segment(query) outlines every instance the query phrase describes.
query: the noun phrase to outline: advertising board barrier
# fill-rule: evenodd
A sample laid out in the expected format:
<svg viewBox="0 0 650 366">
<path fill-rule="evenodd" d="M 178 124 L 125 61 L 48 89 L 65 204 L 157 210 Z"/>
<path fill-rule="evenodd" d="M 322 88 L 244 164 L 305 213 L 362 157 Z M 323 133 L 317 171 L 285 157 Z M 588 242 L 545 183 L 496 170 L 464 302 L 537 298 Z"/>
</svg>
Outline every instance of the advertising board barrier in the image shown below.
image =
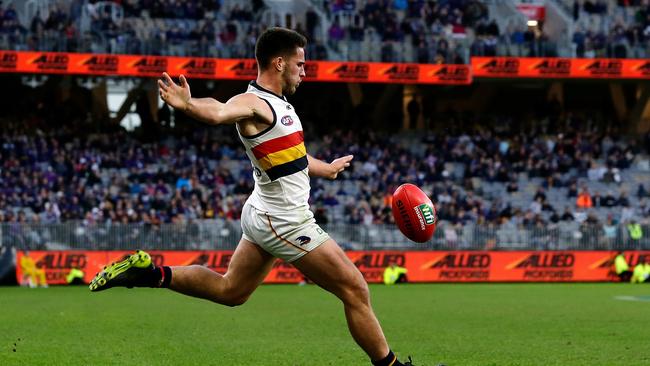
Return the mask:
<svg viewBox="0 0 650 366">
<path fill-rule="evenodd" d="M 611 270 L 615 251 L 511 251 L 505 252 L 485 251 L 348 251 L 347 255 L 360 270 L 368 282 L 377 283 L 382 281 L 383 270 L 392 262 L 407 268 L 409 282 L 599 282 L 616 280 Z M 84 271 L 86 283 L 90 281 L 96 272 L 100 271 L 104 265 L 119 260 L 132 253 L 125 251 L 29 251 L 38 268 L 44 269 L 48 284 L 65 284 L 65 277 L 73 267 Z M 222 274 L 227 270 L 233 251 L 150 251 L 154 265 L 163 266 L 203 265 Z M 298 283 L 306 279 L 291 265 L 278 259 L 264 283 Z M 650 260 L 650 251 L 630 251 L 624 253 L 630 267 L 636 265 L 642 256 Z M 19 264 L 16 269 L 16 278 L 22 278 L 22 271 Z M 20 263 L 20 259 L 24 254 L 19 251 L 16 263 Z"/>
<path fill-rule="evenodd" d="M 589 59 L 567 58 L 529 58 L 507 57 L 474 57 L 471 61 L 473 76 L 479 78 L 573 78 L 596 79 L 650 79 L 650 60 L 644 59 Z"/>
<path fill-rule="evenodd" d="M 159 77 L 164 71 L 173 76 L 183 74 L 190 78 L 238 80 L 248 80 L 255 79 L 257 75 L 257 62 L 253 59 L 217 59 L 213 58 L 136 55 L 88 54 L 80 53 L 5 51 L 0 51 L 0 72 L 55 74 L 105 75 L 145 77 Z M 472 82 L 470 65 L 449 65 L 355 62 L 310 61 L 305 66 L 306 80 L 314 81 L 341 82 L 421 83 L 426 84 L 468 84 Z"/>
<path fill-rule="evenodd" d="M 378 83 L 464 85 L 472 84 L 474 78 L 572 78 L 595 79 L 650 79 L 650 59 L 599 59 L 553 58 L 489 57 L 472 57 L 470 65 L 359 62 L 335 61 L 308 61 L 305 67 L 306 81 Z M 217 59 L 213 58 L 160 56 L 18 51 L 0 51 L 0 72 L 12 73 L 62 74 L 149 77 L 159 77 L 163 71 L 173 76 L 183 74 L 190 78 L 233 80 L 251 80 L 257 76 L 257 65 L 255 59 Z"/>
</svg>

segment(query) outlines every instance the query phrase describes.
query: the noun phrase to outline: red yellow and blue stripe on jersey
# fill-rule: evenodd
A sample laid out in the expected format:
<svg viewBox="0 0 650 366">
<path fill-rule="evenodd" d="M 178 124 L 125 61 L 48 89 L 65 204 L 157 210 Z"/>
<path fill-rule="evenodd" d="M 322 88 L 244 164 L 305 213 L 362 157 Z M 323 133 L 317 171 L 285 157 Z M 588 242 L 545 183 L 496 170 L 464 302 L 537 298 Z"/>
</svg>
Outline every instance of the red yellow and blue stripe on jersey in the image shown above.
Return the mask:
<svg viewBox="0 0 650 366">
<path fill-rule="evenodd" d="M 291 134 L 272 139 L 264 142 L 252 148 L 252 151 L 259 164 L 272 181 L 284 176 L 290 175 L 303 170 L 308 166 L 308 162 L 304 142 L 303 131 L 298 131 Z"/>
</svg>

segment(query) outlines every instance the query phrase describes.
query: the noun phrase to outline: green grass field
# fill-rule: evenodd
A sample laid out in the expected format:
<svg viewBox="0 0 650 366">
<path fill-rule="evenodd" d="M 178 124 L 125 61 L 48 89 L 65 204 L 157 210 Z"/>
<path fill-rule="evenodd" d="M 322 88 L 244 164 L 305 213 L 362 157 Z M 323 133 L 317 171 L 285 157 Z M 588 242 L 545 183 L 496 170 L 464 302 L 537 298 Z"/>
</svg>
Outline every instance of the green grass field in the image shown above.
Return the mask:
<svg viewBox="0 0 650 366">
<path fill-rule="evenodd" d="M 269 285 L 261 287 L 243 307 L 229 308 L 163 290 L 141 289 L 132 290 L 116 289 L 92 294 L 84 287 L 57 287 L 46 289 L 0 287 L 0 365 L 358 365 L 368 365 L 367 359 L 348 334 L 341 307 L 336 299 L 315 286 Z M 650 300 L 650 286 L 622 284 L 431 284 L 390 287 L 371 285 L 374 307 L 392 347 L 400 356 L 412 355 L 416 366 L 444 364 L 449 365 L 650 365 L 650 301 L 617 301 L 616 296 L 638 296 Z"/>
</svg>

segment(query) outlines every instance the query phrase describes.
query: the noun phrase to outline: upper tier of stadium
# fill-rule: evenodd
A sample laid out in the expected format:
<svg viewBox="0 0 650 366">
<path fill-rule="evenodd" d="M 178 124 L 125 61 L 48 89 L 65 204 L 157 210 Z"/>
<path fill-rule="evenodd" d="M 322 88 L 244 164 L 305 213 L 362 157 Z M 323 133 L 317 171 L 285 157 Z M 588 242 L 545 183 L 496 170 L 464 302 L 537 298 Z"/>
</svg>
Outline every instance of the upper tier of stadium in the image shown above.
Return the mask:
<svg viewBox="0 0 650 366">
<path fill-rule="evenodd" d="M 373 0 L 301 1 L 255 0 L 236 1 L 132 0 L 97 1 L 93 0 L 7 0 L 0 7 L 0 49 L 24 50 L 243 58 L 253 58 L 255 38 L 268 26 L 282 26 L 294 29 L 307 36 L 310 41 L 307 51 L 309 59 L 330 60 L 436 63 L 468 63 L 470 56 L 518 56 L 611 58 L 644 58 L 650 55 L 650 10 L 648 0 L 623 1 L 605 0 L 594 1 L 549 0 L 523 4 L 529 8 L 543 9 L 543 20 L 532 22 L 517 9 L 523 6 L 516 0 L 443 0 L 439 1 Z"/>
</svg>

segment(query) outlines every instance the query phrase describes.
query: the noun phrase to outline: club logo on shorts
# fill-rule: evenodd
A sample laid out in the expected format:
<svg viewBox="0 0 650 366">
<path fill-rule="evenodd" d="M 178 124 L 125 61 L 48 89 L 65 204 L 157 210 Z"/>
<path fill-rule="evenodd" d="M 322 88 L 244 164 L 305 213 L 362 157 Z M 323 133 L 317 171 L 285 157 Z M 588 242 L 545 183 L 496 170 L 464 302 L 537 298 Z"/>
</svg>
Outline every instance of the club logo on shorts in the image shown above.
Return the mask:
<svg viewBox="0 0 650 366">
<path fill-rule="evenodd" d="M 296 239 L 299 243 L 302 246 L 307 244 L 311 242 L 311 238 L 307 236 L 301 236 Z"/>
<path fill-rule="evenodd" d="M 281 118 L 281 123 L 286 126 L 289 126 L 293 124 L 293 120 L 292 120 L 291 116 L 288 115 Z"/>
</svg>

